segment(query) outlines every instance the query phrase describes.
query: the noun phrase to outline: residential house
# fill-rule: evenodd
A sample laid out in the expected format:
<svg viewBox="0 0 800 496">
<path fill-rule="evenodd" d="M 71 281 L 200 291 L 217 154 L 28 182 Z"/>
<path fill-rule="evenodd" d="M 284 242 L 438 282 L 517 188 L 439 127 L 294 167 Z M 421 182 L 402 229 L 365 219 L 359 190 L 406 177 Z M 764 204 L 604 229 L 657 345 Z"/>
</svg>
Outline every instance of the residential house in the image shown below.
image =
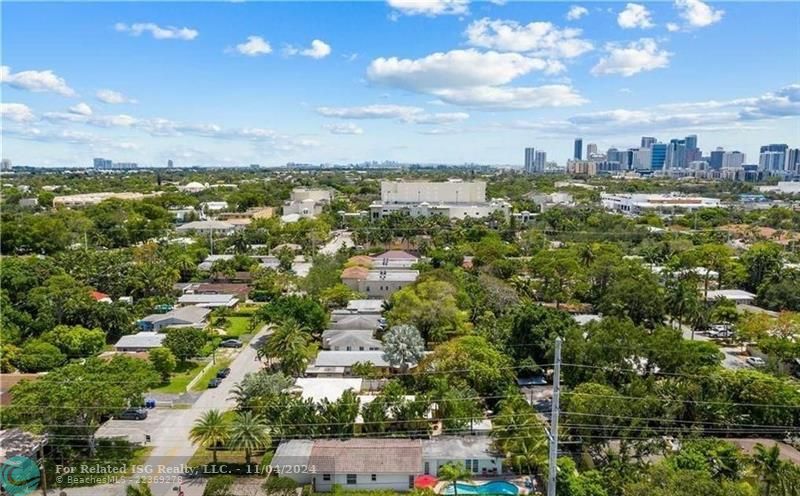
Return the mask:
<svg viewBox="0 0 800 496">
<path fill-rule="evenodd" d="M 503 456 L 492 449 L 491 437 L 482 435 L 472 435 L 468 436 L 443 436 L 430 439 L 422 440 L 423 474 L 436 475 L 441 467 L 449 463 L 460 463 L 476 477 L 496 475 L 502 473 L 502 466 Z"/>
<path fill-rule="evenodd" d="M 314 362 L 306 369 L 306 376 L 313 377 L 343 377 L 352 375 L 352 367 L 357 363 L 370 363 L 374 366 L 384 371 L 388 371 L 390 367 L 389 363 L 384 359 L 383 351 L 342 351 L 322 350 L 318 354 Z"/>
<path fill-rule="evenodd" d="M 290 199 L 284 203 L 283 210 L 283 220 L 286 222 L 296 221 L 300 218 L 314 218 L 323 212 L 324 205 L 330 202 L 332 196 L 330 190 L 319 189 L 295 188 L 291 193 Z"/>
<path fill-rule="evenodd" d="M 137 322 L 137 326 L 143 331 L 157 332 L 170 327 L 191 327 L 202 328 L 206 326 L 208 317 L 212 309 L 198 306 L 184 306 L 162 314 L 153 314 L 149 315 Z"/>
<path fill-rule="evenodd" d="M 135 334 L 122 336 L 114 346 L 115 350 L 119 352 L 139 352 L 148 351 L 154 348 L 161 347 L 167 334 L 151 332 L 140 332 Z"/>
<path fill-rule="evenodd" d="M 222 307 L 233 308 L 238 304 L 239 300 L 235 295 L 231 294 L 185 294 L 178 298 L 178 303 L 182 305 L 193 305 L 208 308 L 217 308 Z"/>
<path fill-rule="evenodd" d="M 236 230 L 236 226 L 230 223 L 214 220 L 204 220 L 189 222 L 177 227 L 176 231 L 180 233 L 195 233 L 199 235 L 212 235 L 217 234 L 226 235 L 230 235 Z"/>
<path fill-rule="evenodd" d="M 0 464 L 3 468 L 3 487 L 6 488 L 7 477 L 11 474 L 14 469 L 15 463 L 11 458 L 18 457 L 23 457 L 39 464 L 44 454 L 44 449 L 48 442 L 48 436 L 35 434 L 24 431 L 19 428 L 0 429 Z M 23 486 L 18 486 L 10 485 L 8 488 L 10 494 L 24 494 L 27 492 L 13 491 L 10 489 L 22 489 Z M 3 490 L 2 494 L 7 494 Z"/>
<path fill-rule="evenodd" d="M 322 333 L 322 348 L 335 351 L 378 351 L 383 349 L 383 343 L 379 340 L 374 338 L 374 330 L 369 330 L 328 329 Z"/>
<path fill-rule="evenodd" d="M 736 303 L 736 304 L 749 305 L 753 303 L 756 297 L 756 295 L 747 291 L 735 289 L 724 289 L 722 290 L 712 290 L 707 292 L 707 301 L 712 301 L 723 298 L 730 300 Z"/>
<path fill-rule="evenodd" d="M 402 439 L 381 439 L 359 438 L 346 440 L 291 440 L 280 444 L 271 462 L 273 466 L 285 465 L 314 467 L 314 471 L 297 472 L 282 474 L 301 484 L 311 484 L 316 492 L 330 492 L 335 484 L 352 491 L 378 490 L 404 492 L 413 489 L 415 477 L 422 471 L 422 446 L 420 440 Z"/>
<path fill-rule="evenodd" d="M 335 314 L 331 316 L 330 329 L 343 330 L 378 330 L 382 325 L 382 318 L 378 315 L 363 315 L 359 314 L 353 315 L 337 315 Z"/>
<path fill-rule="evenodd" d="M 182 294 L 203 294 L 207 295 L 216 294 L 230 294 L 234 295 L 241 301 L 246 301 L 250 291 L 250 285 L 238 283 L 201 282 L 203 283 L 190 283 L 182 286 Z"/>
<path fill-rule="evenodd" d="M 343 283 L 355 291 L 366 294 L 368 298 L 372 298 L 387 299 L 395 292 L 415 282 L 419 275 L 419 271 L 406 269 L 386 270 L 382 269 L 374 270 L 369 270 L 363 267 L 349 267 L 342 272 L 341 279 Z"/>
</svg>

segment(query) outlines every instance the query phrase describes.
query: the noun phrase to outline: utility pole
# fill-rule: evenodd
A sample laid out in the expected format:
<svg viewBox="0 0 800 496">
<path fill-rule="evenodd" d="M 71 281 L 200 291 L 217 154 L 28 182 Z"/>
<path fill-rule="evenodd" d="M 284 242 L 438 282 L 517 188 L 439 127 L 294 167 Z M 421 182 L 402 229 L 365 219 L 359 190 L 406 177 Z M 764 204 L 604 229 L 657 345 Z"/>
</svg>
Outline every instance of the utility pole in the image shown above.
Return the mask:
<svg viewBox="0 0 800 496">
<path fill-rule="evenodd" d="M 549 447 L 548 468 L 549 470 L 547 488 L 547 496 L 555 496 L 556 492 L 557 464 L 558 442 L 558 423 L 560 411 L 559 403 L 560 391 L 561 346 L 562 342 L 561 338 L 557 337 L 555 341 L 555 353 L 553 381 L 552 396 L 551 419 L 549 437 Z"/>
</svg>

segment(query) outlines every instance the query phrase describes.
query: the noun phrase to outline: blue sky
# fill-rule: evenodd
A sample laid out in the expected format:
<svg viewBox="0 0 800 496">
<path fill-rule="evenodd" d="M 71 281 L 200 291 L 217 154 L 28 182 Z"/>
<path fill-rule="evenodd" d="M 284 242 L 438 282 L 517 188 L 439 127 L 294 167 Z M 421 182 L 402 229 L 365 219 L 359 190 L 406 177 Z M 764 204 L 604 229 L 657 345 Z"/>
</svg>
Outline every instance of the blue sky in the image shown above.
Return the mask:
<svg viewBox="0 0 800 496">
<path fill-rule="evenodd" d="M 665 2 L 470 2 L 466 0 L 390 0 L 386 2 L 64 3 L 2 3 L 2 66 L 3 156 L 20 165 L 88 165 L 95 156 L 163 166 L 169 158 L 181 165 L 282 165 L 288 161 L 337 162 L 384 160 L 459 163 L 521 164 L 526 145 L 547 151 L 549 159 L 564 163 L 577 135 L 601 148 L 636 146 L 643 134 L 663 140 L 698 133 L 700 146 L 707 151 L 718 146 L 747 152 L 749 162 L 757 161 L 758 145 L 774 141 L 800 147 L 800 4 L 793 2 L 704 2 L 696 0 Z"/>
</svg>

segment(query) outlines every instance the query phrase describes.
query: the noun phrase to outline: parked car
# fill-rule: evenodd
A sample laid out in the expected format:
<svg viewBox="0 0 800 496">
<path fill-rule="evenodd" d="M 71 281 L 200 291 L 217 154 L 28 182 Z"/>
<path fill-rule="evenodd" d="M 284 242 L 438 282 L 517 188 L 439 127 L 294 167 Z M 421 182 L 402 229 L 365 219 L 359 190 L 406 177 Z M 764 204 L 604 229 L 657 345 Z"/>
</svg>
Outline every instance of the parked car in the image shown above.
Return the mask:
<svg viewBox="0 0 800 496">
<path fill-rule="evenodd" d="M 219 377 L 215 377 L 210 380 L 208 384 L 208 388 L 217 388 L 221 383 L 222 381 Z"/>
<path fill-rule="evenodd" d="M 766 363 L 763 359 L 759 357 L 755 357 L 751 356 L 746 359 L 746 363 L 751 366 L 754 367 L 762 367 L 766 365 Z"/>
<path fill-rule="evenodd" d="M 243 343 L 240 340 L 236 339 L 229 339 L 225 340 L 220 343 L 220 347 L 227 348 L 238 348 L 242 347 Z"/>
<path fill-rule="evenodd" d="M 122 420 L 143 420 L 147 418 L 148 414 L 147 410 L 143 408 L 130 408 L 117 415 L 117 419 Z"/>
<path fill-rule="evenodd" d="M 221 369 L 217 372 L 216 377 L 220 379 L 224 379 L 225 378 L 230 374 L 231 370 L 231 369 L 227 367 L 222 369 Z"/>
</svg>

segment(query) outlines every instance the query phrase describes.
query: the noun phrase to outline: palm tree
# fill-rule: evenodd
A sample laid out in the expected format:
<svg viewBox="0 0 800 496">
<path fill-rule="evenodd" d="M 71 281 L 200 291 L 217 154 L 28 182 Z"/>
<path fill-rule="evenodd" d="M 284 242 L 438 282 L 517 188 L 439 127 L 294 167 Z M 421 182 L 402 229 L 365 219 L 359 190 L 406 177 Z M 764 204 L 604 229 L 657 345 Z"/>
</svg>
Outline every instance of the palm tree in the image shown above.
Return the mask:
<svg viewBox="0 0 800 496">
<path fill-rule="evenodd" d="M 452 483 L 454 492 L 453 491 L 454 496 L 458 496 L 458 480 L 467 481 L 471 479 L 471 472 L 465 468 L 463 464 L 459 463 L 448 463 L 439 468 L 438 476 L 440 480 L 448 481 Z"/>
<path fill-rule="evenodd" d="M 251 459 L 251 453 L 255 450 L 265 449 L 272 442 L 266 422 L 261 415 L 253 415 L 251 411 L 238 412 L 231 427 L 230 444 L 232 448 L 245 451 L 245 456 L 246 464 L 250 465 Z"/>
<path fill-rule="evenodd" d="M 140 480 L 136 486 L 128 485 L 126 488 L 126 496 L 154 496 L 148 484 L 144 481 Z"/>
<path fill-rule="evenodd" d="M 755 445 L 755 453 L 753 457 L 753 464 L 760 480 L 764 485 L 764 495 L 769 496 L 773 486 L 780 483 L 783 462 L 779 459 L 780 450 L 777 444 L 768 448 L 759 443 Z"/>
<path fill-rule="evenodd" d="M 267 339 L 261 350 L 259 350 L 259 355 L 271 360 L 276 358 L 280 358 L 280 369 L 288 375 L 296 376 L 304 372 L 308 359 L 307 353 L 310 337 L 307 331 L 293 320 L 289 320 L 277 328 Z"/>
<path fill-rule="evenodd" d="M 192 442 L 200 445 L 212 451 L 213 462 L 217 464 L 217 446 L 229 440 L 231 433 L 231 427 L 228 421 L 219 410 L 214 409 L 208 411 L 199 419 L 195 423 L 190 432 L 190 438 Z"/>
</svg>

